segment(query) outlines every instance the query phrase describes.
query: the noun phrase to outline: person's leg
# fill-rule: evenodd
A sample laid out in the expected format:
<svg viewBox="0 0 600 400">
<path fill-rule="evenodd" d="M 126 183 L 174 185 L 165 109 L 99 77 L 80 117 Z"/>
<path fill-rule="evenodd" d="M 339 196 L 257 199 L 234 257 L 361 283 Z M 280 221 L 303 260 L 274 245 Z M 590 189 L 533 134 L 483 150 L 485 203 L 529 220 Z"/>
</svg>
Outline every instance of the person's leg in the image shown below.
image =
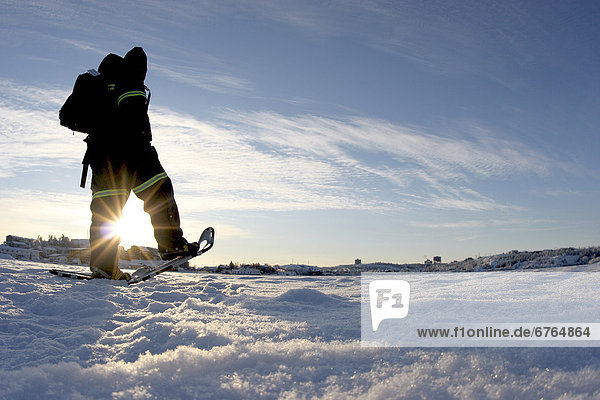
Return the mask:
<svg viewBox="0 0 600 400">
<path fill-rule="evenodd" d="M 128 193 L 124 190 L 122 191 L 103 196 L 107 191 L 98 191 L 93 197 L 90 208 L 92 212 L 92 221 L 90 229 L 90 241 L 91 251 L 90 266 L 92 271 L 110 279 L 121 279 L 122 274 L 118 266 L 119 259 L 118 248 L 121 239 L 115 229 L 115 225 L 120 219 L 122 214 L 122 210 L 128 198 Z"/>
<path fill-rule="evenodd" d="M 183 235 L 180 225 L 180 219 L 171 181 L 164 172 L 153 177 L 156 181 L 151 183 L 148 187 L 135 187 L 134 192 L 144 203 L 144 209 L 150 216 L 154 231 L 154 235 L 157 242 L 160 252 L 176 247 Z"/>
<path fill-rule="evenodd" d="M 122 210 L 128 198 L 130 192 L 124 181 L 124 165 L 114 169 L 108 160 L 105 165 L 92 165 L 93 176 L 92 181 L 92 189 L 93 193 L 91 205 L 92 219 L 90 230 L 90 245 L 91 249 L 90 268 L 95 276 L 113 279 L 127 279 L 127 275 L 122 273 L 118 266 L 119 259 L 118 248 L 121 239 L 116 231 L 115 226 L 122 216 Z"/>
<path fill-rule="evenodd" d="M 183 237 L 183 233 L 180 224 L 180 218 L 177 205 L 175 200 L 172 182 L 160 164 L 156 151 L 153 147 L 148 146 L 141 155 L 138 163 L 136 179 L 136 185 L 132 190 L 144 203 L 144 210 L 150 215 L 159 251 L 165 259 L 174 254 L 189 252 L 188 243 Z"/>
</svg>

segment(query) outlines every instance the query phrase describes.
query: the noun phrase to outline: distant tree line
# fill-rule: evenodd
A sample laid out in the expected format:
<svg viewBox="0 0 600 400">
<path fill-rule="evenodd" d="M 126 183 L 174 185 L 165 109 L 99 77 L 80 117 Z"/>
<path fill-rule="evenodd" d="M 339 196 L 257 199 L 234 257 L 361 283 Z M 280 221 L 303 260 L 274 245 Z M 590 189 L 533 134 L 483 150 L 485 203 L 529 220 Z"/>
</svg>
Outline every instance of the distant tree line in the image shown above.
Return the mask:
<svg viewBox="0 0 600 400">
<path fill-rule="evenodd" d="M 48 246 L 55 247 L 72 247 L 72 242 L 70 238 L 63 234 L 60 237 L 50 234 L 45 241 L 41 235 L 36 236 L 38 237 L 33 241 L 34 247 L 44 247 Z"/>
</svg>

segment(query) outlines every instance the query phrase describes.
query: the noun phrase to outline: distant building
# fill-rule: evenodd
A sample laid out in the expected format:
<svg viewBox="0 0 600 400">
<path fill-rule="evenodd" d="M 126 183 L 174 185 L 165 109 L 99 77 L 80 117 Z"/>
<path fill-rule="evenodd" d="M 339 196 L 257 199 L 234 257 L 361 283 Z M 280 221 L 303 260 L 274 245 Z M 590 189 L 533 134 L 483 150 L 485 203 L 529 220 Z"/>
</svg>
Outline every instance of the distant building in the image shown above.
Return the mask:
<svg viewBox="0 0 600 400">
<path fill-rule="evenodd" d="M 10 246 L 7 244 L 2 244 L 0 247 L 0 253 L 9 255 L 16 259 L 24 259 L 34 261 L 39 261 L 41 251 L 28 248 L 16 247 Z"/>
<path fill-rule="evenodd" d="M 362 264 L 362 260 L 358 258 L 356 259 L 355 260 L 355 265 L 360 265 Z"/>
<path fill-rule="evenodd" d="M 432 261 L 428 259 L 426 259 L 424 263 L 426 265 L 432 265 Z"/>
<path fill-rule="evenodd" d="M 433 263 L 434 263 L 438 264 L 442 262 L 442 260 L 441 256 L 434 256 L 433 259 Z"/>
<path fill-rule="evenodd" d="M 12 247 L 23 248 L 28 248 L 33 247 L 34 241 L 36 240 L 29 238 L 28 238 L 12 235 L 7 235 L 6 238 L 5 244 Z"/>
</svg>

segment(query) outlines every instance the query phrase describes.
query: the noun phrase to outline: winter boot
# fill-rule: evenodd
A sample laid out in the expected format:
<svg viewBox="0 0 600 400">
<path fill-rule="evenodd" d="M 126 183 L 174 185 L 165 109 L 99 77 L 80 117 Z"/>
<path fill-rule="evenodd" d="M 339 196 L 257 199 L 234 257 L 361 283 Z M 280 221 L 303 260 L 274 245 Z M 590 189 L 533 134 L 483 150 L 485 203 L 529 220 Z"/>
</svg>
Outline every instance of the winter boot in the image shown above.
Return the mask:
<svg viewBox="0 0 600 400">
<path fill-rule="evenodd" d="M 163 248 L 159 248 L 160 255 L 163 260 L 168 261 L 180 256 L 184 256 L 194 255 L 198 253 L 199 249 L 199 244 L 195 242 L 190 243 L 184 238 L 182 236 L 174 248 L 167 249 Z"/>
<path fill-rule="evenodd" d="M 116 280 L 124 280 L 128 281 L 132 278 L 130 274 L 122 271 L 117 267 L 110 273 L 102 269 L 93 267 L 92 270 L 92 278 L 102 278 Z"/>
</svg>

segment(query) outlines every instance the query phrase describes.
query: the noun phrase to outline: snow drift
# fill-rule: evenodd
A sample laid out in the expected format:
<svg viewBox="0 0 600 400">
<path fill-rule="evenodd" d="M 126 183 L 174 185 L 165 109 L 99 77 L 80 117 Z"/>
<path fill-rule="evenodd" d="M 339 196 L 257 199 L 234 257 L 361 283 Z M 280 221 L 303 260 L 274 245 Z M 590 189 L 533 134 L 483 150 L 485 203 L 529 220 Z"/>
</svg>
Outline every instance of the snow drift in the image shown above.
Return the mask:
<svg viewBox="0 0 600 400">
<path fill-rule="evenodd" d="M 190 273 L 165 273 L 154 279 L 135 286 L 101 280 L 84 282 L 55 277 L 47 273 L 48 265 L 0 259 L 0 399 L 7 399 L 160 399 L 329 398 L 333 399 L 360 398 L 387 399 L 392 398 L 465 399 L 564 398 L 591 399 L 600 397 L 600 348 L 566 348 L 374 349 L 360 347 L 360 278 L 344 276 L 300 277 L 276 276 L 237 276 Z"/>
</svg>

